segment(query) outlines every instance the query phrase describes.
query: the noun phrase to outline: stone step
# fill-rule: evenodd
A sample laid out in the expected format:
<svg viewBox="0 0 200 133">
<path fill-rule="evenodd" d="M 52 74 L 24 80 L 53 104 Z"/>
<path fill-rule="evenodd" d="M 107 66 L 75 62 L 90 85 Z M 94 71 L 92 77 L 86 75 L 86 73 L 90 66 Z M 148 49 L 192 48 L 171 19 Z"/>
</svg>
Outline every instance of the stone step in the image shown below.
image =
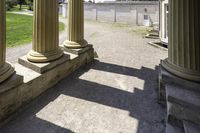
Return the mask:
<svg viewBox="0 0 200 133">
<path fill-rule="evenodd" d="M 180 120 L 185 120 L 190 121 L 197 124 L 200 124 L 200 92 L 196 91 L 180 86 L 176 86 L 172 84 L 168 84 L 166 85 L 166 89 L 167 103 L 168 115 L 174 116 L 176 118 Z"/>
<path fill-rule="evenodd" d="M 183 122 L 185 133 L 200 133 L 200 125 L 197 125 L 187 121 L 183 121 Z"/>
<path fill-rule="evenodd" d="M 166 128 L 166 133 L 186 133 L 183 131 L 185 130 L 178 127 L 171 124 L 167 123 Z"/>
</svg>

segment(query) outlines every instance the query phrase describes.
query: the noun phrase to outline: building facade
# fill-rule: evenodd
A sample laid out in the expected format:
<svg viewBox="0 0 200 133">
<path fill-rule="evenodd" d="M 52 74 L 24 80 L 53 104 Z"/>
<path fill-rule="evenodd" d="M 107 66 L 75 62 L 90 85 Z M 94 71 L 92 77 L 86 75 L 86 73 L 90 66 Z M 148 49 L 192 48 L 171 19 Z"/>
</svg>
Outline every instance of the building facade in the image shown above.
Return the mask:
<svg viewBox="0 0 200 133">
<path fill-rule="evenodd" d="M 125 24 L 137 25 L 142 26 L 150 26 L 155 23 L 158 23 L 159 21 L 159 2 L 157 1 L 134 1 L 132 2 L 116 2 L 96 3 L 85 3 L 84 8 L 85 18 L 86 20 L 90 20 L 104 22 L 115 22 Z M 63 9 L 62 11 L 63 17 L 67 17 L 67 3 L 66 3 L 62 5 Z"/>
<path fill-rule="evenodd" d="M 168 20 L 169 16 L 168 15 L 169 9 L 168 0 L 160 0 L 160 31 L 159 36 L 160 34 L 161 43 L 165 45 L 168 45 Z"/>
</svg>

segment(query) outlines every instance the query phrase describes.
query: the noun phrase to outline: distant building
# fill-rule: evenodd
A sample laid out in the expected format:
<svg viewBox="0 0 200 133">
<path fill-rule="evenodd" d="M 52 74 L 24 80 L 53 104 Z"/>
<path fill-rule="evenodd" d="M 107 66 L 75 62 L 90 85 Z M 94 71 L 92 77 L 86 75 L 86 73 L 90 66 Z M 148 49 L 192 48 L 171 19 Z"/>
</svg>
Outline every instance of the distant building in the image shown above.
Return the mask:
<svg viewBox="0 0 200 133">
<path fill-rule="evenodd" d="M 161 43 L 165 45 L 168 45 L 168 0 L 160 0 L 160 35 Z"/>
</svg>

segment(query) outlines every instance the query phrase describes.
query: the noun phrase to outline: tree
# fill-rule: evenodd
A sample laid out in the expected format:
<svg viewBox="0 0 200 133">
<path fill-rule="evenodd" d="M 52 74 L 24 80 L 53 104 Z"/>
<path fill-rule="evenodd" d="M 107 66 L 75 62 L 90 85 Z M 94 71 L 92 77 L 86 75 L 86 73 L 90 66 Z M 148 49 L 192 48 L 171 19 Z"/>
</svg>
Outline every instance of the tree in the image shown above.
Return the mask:
<svg viewBox="0 0 200 133">
<path fill-rule="evenodd" d="M 26 4 L 26 0 L 18 0 L 18 4 L 20 5 L 19 11 L 20 10 L 22 9 L 22 5 L 25 4 Z"/>
<path fill-rule="evenodd" d="M 17 0 L 6 0 L 6 9 L 9 10 L 12 8 L 13 8 L 14 5 L 17 5 Z"/>
<path fill-rule="evenodd" d="M 33 10 L 33 0 L 26 0 L 26 4 L 28 5 L 29 9 L 29 10 Z"/>
</svg>

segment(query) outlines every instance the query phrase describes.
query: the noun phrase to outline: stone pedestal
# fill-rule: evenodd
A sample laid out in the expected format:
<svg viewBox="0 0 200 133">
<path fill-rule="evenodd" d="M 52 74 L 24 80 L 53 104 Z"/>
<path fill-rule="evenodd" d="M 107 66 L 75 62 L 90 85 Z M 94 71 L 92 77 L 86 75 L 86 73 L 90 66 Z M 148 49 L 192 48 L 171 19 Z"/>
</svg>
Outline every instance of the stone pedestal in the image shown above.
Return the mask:
<svg viewBox="0 0 200 133">
<path fill-rule="evenodd" d="M 54 61 L 41 63 L 37 63 L 31 62 L 27 60 L 26 56 L 22 57 L 21 56 L 18 60 L 19 64 L 20 64 L 26 67 L 31 69 L 36 72 L 42 74 L 48 71 L 53 69 L 59 65 L 64 63 L 70 60 L 70 55 L 66 54 L 65 53 L 62 57 Z"/>
<path fill-rule="evenodd" d="M 93 49 L 93 46 L 89 44 L 86 46 L 87 47 L 77 49 L 73 49 L 67 48 L 63 45 L 61 47 L 62 50 L 69 53 L 77 55 L 80 55 L 88 51 L 89 50 Z"/>
<path fill-rule="evenodd" d="M 10 65 L 12 64 L 10 64 L 5 61 L 6 59 L 6 32 L 6 17 L 5 6 L 5 2 L 6 1 L 2 0 L 0 2 L 0 83 L 1 83 L 7 79 L 12 75 L 13 75 L 14 71 L 14 68 Z"/>
<path fill-rule="evenodd" d="M 33 46 L 32 50 L 28 53 L 27 58 L 29 61 L 39 63 L 43 62 L 47 62 L 55 60 L 59 58 L 63 55 L 63 51 L 59 48 L 59 30 L 58 25 L 59 27 L 58 18 L 58 2 L 55 0 L 35 0 L 34 3 L 34 8 L 33 37 Z"/>
<path fill-rule="evenodd" d="M 159 84 L 158 95 L 158 99 L 161 103 L 165 104 L 166 102 L 166 85 L 169 84 L 167 85 L 171 84 L 180 86 L 184 86 L 184 87 L 195 91 L 199 91 L 200 85 L 199 83 L 190 81 L 191 80 L 188 80 L 178 77 L 165 69 L 165 68 L 160 65 L 159 70 Z"/>
<path fill-rule="evenodd" d="M 169 0 L 169 42 L 168 49 L 169 57 L 161 62 L 159 81 L 160 86 L 159 89 L 159 100 L 163 100 L 167 105 L 167 124 L 173 124 L 173 127 L 177 127 L 182 128 L 185 132 L 192 131 L 191 127 L 183 121 L 188 121 L 193 123 L 199 126 L 200 124 L 200 77 L 200 39 L 199 41 L 200 16 L 199 11 L 200 13 L 200 0 Z"/>
<path fill-rule="evenodd" d="M 88 44 L 86 40 L 84 38 L 84 7 L 83 0 L 68 0 L 68 27 L 67 31 L 68 33 L 68 37 L 66 41 L 65 41 L 63 45 L 67 48 L 70 49 L 79 49 L 87 46 Z"/>
<path fill-rule="evenodd" d="M 165 60 L 162 62 L 162 66 L 168 71 L 182 78 L 193 81 L 200 82 L 200 41 L 199 37 L 200 33 L 199 28 L 200 30 L 200 10 L 199 5 L 200 7 L 200 1 L 196 0 L 170 0 L 169 3 L 169 47 L 168 53 L 169 51 L 169 57 Z"/>
</svg>

